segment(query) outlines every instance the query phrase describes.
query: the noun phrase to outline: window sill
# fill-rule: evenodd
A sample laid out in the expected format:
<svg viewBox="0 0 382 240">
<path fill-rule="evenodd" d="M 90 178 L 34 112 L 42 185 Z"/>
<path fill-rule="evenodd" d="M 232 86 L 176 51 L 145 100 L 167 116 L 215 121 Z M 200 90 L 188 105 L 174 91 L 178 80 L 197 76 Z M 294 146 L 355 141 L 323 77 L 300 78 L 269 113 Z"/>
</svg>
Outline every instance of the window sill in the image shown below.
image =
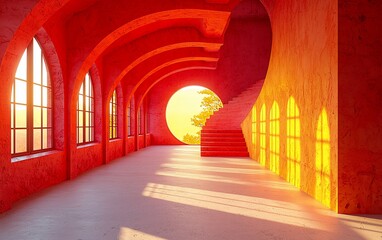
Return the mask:
<svg viewBox="0 0 382 240">
<path fill-rule="evenodd" d="M 122 139 L 121 138 L 117 138 L 115 139 L 109 139 L 109 142 L 115 142 L 122 141 Z"/>
<path fill-rule="evenodd" d="M 51 150 L 43 152 L 22 156 L 12 157 L 11 159 L 11 163 L 14 163 L 22 161 L 31 160 L 33 159 L 42 157 L 47 156 L 61 152 L 62 151 L 54 150 Z"/>
<path fill-rule="evenodd" d="M 101 143 L 94 142 L 90 142 L 92 143 L 80 144 L 82 145 L 77 145 L 77 149 L 85 148 L 99 145 Z"/>
</svg>

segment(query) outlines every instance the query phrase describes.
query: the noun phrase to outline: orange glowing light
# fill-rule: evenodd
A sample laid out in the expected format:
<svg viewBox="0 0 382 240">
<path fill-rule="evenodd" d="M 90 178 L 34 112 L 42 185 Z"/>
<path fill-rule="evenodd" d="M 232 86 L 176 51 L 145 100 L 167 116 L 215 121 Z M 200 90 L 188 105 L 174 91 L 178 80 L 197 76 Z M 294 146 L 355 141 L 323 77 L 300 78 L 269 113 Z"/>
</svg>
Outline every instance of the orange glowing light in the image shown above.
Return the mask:
<svg viewBox="0 0 382 240">
<path fill-rule="evenodd" d="M 301 137 L 300 116 L 299 109 L 294 98 L 292 96 L 288 99 L 287 110 L 287 170 L 288 168 L 287 180 L 294 185 L 299 188 L 300 187 L 301 169 L 300 163 L 301 159 L 301 144 L 300 135 Z"/>
<path fill-rule="evenodd" d="M 265 104 L 263 104 L 260 111 L 260 164 L 264 166 L 265 166 L 266 162 L 266 133 L 266 127 L 267 123 L 266 116 L 266 108 Z"/>
<path fill-rule="evenodd" d="M 330 208 L 331 191 L 330 168 L 330 132 L 328 120 L 328 116 L 325 107 L 319 116 L 316 134 L 316 161 L 315 165 L 316 169 L 316 175 L 315 198 L 321 202 L 326 206 Z"/>
<path fill-rule="evenodd" d="M 280 112 L 278 103 L 275 101 L 272 106 L 270 113 L 270 170 L 276 173 L 277 174 L 279 174 L 279 170 L 280 148 Z"/>
</svg>

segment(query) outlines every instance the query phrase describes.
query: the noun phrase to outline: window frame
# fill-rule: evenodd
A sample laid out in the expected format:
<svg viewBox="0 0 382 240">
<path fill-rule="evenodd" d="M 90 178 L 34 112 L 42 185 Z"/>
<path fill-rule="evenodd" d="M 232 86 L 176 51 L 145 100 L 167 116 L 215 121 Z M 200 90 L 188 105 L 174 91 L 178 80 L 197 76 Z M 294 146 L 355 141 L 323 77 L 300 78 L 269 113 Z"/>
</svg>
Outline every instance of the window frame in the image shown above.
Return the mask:
<svg viewBox="0 0 382 240">
<path fill-rule="evenodd" d="M 143 113 L 143 109 L 142 105 L 141 105 L 138 110 L 137 117 L 137 121 L 138 127 L 137 125 L 138 131 L 138 135 L 143 135 L 143 131 L 142 127 L 143 127 L 142 121 Z"/>
<path fill-rule="evenodd" d="M 109 102 L 109 140 L 119 139 L 118 138 L 118 97 L 116 89 L 115 89 Z"/>
<path fill-rule="evenodd" d="M 76 142 L 78 146 L 93 143 L 95 142 L 95 127 L 94 123 L 95 117 L 95 104 L 94 89 L 91 76 L 88 72 L 84 78 L 83 82 L 79 91 L 78 96 L 77 106 L 76 113 Z M 79 117 L 82 113 L 82 126 L 80 126 Z M 82 98 L 82 109 L 79 108 L 80 104 L 80 98 Z M 88 132 L 89 139 L 87 142 L 86 139 L 86 133 Z M 89 117 L 89 124 L 87 124 L 87 114 Z M 89 99 L 90 102 L 89 107 L 87 100 Z M 80 142 L 80 136 L 83 136 Z M 80 92 L 82 88 L 82 93 Z M 79 133 L 82 132 L 82 135 Z"/>
<path fill-rule="evenodd" d="M 132 136 L 133 135 L 132 132 L 132 107 L 131 100 L 128 105 L 127 118 L 127 124 L 128 136 Z"/>
<path fill-rule="evenodd" d="M 54 106 L 53 89 L 49 71 L 43 51 L 37 39 L 34 37 L 25 50 L 23 54 L 26 54 L 26 79 L 19 78 L 16 71 L 12 88 L 10 106 L 11 104 L 11 153 L 11 157 L 16 157 L 25 156 L 50 151 L 54 149 L 54 125 L 53 116 Z M 26 83 L 26 96 L 25 103 L 19 103 L 16 98 L 17 86 L 16 81 L 21 81 Z M 16 121 L 17 117 L 16 108 L 17 105 L 22 105 L 26 107 L 25 121 L 26 123 L 25 127 L 17 127 Z M 26 137 L 25 144 L 25 151 L 20 152 L 16 152 L 17 148 L 16 130 L 25 130 Z M 40 78 L 38 83 L 35 77 L 34 59 L 38 57 L 40 68 L 38 69 Z M 35 130 L 40 130 L 40 145 L 35 151 Z M 37 108 L 40 112 L 40 118 L 39 126 L 35 126 L 34 111 Z M 40 89 L 40 93 L 39 104 L 36 104 L 36 94 L 35 87 Z M 40 53 L 41 55 L 37 57 L 35 55 L 34 57 L 35 51 Z M 22 60 L 21 58 L 16 69 L 18 69 Z M 46 112 L 46 123 L 44 120 L 44 112 Z M 45 85 L 44 74 L 46 75 L 46 83 Z M 46 134 L 46 144 L 44 137 Z M 36 45 L 37 43 L 38 50 L 36 50 Z"/>
</svg>

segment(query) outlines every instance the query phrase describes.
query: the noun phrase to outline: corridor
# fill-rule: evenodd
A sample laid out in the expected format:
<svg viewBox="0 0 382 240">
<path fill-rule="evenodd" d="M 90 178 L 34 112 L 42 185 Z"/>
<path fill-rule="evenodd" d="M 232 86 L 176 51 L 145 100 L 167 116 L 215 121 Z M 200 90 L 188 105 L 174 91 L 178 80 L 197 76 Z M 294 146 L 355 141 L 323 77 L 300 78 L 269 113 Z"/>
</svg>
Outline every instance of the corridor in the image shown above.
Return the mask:
<svg viewBox="0 0 382 240">
<path fill-rule="evenodd" d="M 337 214 L 324 208 L 315 200 L 248 158 L 208 158 L 200 157 L 199 146 L 153 146 L 144 150 L 130 154 L 107 165 L 102 166 L 84 174 L 72 181 L 68 181 L 38 193 L 16 204 L 12 210 L 0 215 L 0 239 L 13 240 L 27 239 L 32 240 L 42 239 L 47 240 L 150 239 L 154 240 L 165 239 L 181 240 L 194 239 L 336 239 L 382 239 L 382 215 L 364 216 L 353 216 Z"/>
</svg>

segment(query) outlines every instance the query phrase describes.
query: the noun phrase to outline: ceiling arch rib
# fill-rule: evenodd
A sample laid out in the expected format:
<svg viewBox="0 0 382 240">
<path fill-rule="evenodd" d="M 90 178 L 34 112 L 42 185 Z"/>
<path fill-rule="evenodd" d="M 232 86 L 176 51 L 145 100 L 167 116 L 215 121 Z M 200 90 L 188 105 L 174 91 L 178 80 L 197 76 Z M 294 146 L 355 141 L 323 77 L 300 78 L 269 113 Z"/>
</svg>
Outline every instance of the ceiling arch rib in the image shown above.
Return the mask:
<svg viewBox="0 0 382 240">
<path fill-rule="evenodd" d="M 79 89 L 81 81 L 92 64 L 111 44 L 123 36 L 129 34 L 134 38 L 135 31 L 142 30 L 142 28 L 155 29 L 155 27 L 161 26 L 165 21 L 184 21 L 189 23 L 190 19 L 194 21 L 198 28 L 205 34 L 212 37 L 218 36 L 222 36 L 229 20 L 230 12 L 216 11 L 196 9 L 179 9 L 177 10 L 172 10 L 154 13 L 131 21 L 118 28 L 109 34 L 92 46 L 88 46 L 83 49 L 72 49 L 72 56 L 70 56 L 70 63 L 72 71 L 70 76 L 74 81 L 72 87 L 75 93 Z M 76 103 L 76 93 L 71 96 L 74 97 L 72 104 Z"/>
<path fill-rule="evenodd" d="M 140 56 L 132 62 L 125 68 L 120 72 L 117 77 L 113 79 L 112 85 L 109 89 L 114 89 L 115 86 L 136 67 L 145 62 L 149 59 L 161 55 L 161 59 L 164 59 L 163 53 L 173 52 L 176 50 L 182 50 L 189 51 L 191 55 L 193 53 L 189 49 L 198 48 L 203 49 L 207 53 L 215 53 L 219 50 L 222 45 L 221 43 L 217 43 L 195 42 L 182 42 L 168 45 L 155 49 Z M 140 81 L 135 84 L 129 78 L 129 83 L 137 85 L 135 88 L 139 87 Z M 177 55 L 173 53 L 169 53 L 171 58 Z M 110 95 L 111 90 L 107 94 Z M 147 68 L 147 66 L 144 67 Z"/>
<path fill-rule="evenodd" d="M 164 63 L 158 66 L 147 73 L 141 78 L 139 80 L 139 84 L 135 84 L 130 90 L 127 94 L 129 100 L 132 95 L 134 95 L 139 98 L 139 96 L 145 92 L 151 85 L 163 76 L 169 72 L 177 70 L 183 68 L 188 68 L 198 66 L 205 67 L 209 69 L 216 69 L 216 65 L 219 58 L 209 57 L 185 57 L 171 60 Z"/>
<path fill-rule="evenodd" d="M 202 64 L 198 63 L 200 64 L 195 64 L 192 66 L 185 67 L 177 66 L 176 70 L 172 70 L 156 79 L 155 79 L 150 83 L 148 83 L 148 86 L 143 87 L 137 90 L 139 96 L 138 103 L 141 104 L 143 100 L 154 86 L 160 82 L 174 75 L 175 74 L 187 71 L 196 70 L 216 70 L 216 66 L 206 66 L 209 64 Z"/>
</svg>

